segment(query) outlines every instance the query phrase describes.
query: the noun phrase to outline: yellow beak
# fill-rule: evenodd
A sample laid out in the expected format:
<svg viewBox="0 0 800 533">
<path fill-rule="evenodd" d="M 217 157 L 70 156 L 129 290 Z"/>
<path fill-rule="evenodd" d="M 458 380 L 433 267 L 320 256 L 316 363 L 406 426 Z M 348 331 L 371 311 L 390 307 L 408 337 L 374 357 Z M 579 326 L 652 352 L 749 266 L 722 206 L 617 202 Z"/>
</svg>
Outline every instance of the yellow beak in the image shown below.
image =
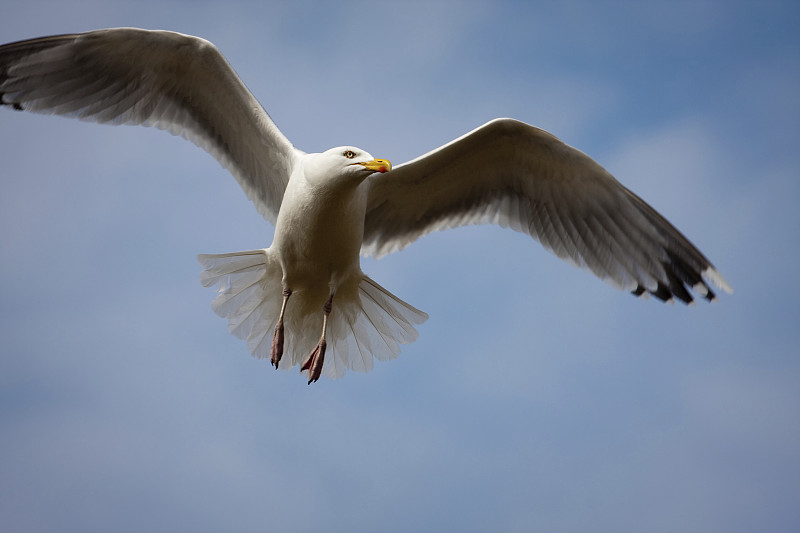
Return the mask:
<svg viewBox="0 0 800 533">
<path fill-rule="evenodd" d="M 355 163 L 363 166 L 367 169 L 373 171 L 383 173 L 391 171 L 392 165 L 390 161 L 383 159 L 373 159 L 375 160 L 364 162 Z"/>
</svg>

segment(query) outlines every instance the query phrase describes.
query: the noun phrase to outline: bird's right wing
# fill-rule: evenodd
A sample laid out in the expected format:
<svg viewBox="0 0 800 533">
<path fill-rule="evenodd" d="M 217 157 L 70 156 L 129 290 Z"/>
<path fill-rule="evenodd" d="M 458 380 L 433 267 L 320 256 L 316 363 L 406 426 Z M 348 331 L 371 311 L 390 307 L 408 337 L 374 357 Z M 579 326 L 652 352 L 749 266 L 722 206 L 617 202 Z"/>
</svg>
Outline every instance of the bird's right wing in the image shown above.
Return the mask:
<svg viewBox="0 0 800 533">
<path fill-rule="evenodd" d="M 76 34 L 52 36 L 0 45 L 0 103 L 20 110 L 70 116 L 101 123 L 153 126 L 184 137 L 206 150 L 230 170 L 262 215 L 274 224 L 293 165 L 303 153 L 293 147 L 215 47 L 203 39 L 172 32 L 119 28 Z"/>
</svg>

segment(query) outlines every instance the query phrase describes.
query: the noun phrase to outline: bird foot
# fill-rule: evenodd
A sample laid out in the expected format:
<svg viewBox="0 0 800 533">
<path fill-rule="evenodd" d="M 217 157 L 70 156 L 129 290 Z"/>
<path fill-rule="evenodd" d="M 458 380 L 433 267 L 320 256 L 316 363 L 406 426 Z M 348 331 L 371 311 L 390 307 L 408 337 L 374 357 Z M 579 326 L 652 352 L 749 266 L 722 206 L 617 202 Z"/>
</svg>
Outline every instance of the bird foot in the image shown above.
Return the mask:
<svg viewBox="0 0 800 533">
<path fill-rule="evenodd" d="M 315 382 L 319 379 L 323 366 L 325 353 L 327 344 L 325 339 L 321 339 L 312 352 L 310 353 L 301 367 L 301 371 L 308 370 L 308 384 Z"/>
<path fill-rule="evenodd" d="M 271 347 L 271 364 L 277 369 L 283 353 L 284 341 L 284 328 L 283 321 L 280 319 L 276 325 Z"/>
</svg>

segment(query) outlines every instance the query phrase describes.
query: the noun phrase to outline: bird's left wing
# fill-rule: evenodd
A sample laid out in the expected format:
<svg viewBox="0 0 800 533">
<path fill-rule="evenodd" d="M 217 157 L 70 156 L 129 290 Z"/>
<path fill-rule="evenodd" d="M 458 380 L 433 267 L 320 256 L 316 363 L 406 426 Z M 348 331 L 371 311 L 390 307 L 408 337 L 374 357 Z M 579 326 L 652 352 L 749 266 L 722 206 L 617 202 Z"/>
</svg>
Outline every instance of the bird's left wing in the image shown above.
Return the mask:
<svg viewBox="0 0 800 533">
<path fill-rule="evenodd" d="M 389 173 L 371 175 L 362 252 L 379 256 L 401 249 L 426 233 L 468 224 L 493 223 L 529 234 L 558 256 L 590 271 L 611 284 L 639 295 L 651 293 L 665 301 L 675 297 L 687 303 L 692 301 L 689 287 L 711 301 L 715 296 L 707 281 L 729 292 L 730 288 L 706 257 L 659 213 L 622 185 L 595 161 L 541 129 L 510 119 L 496 119 L 432 152 L 397 167 Z"/>
<path fill-rule="evenodd" d="M 208 41 L 179 33 L 128 28 L 117 28 L 77 34 L 52 36 L 18 42 L 0 46 L 0 103 L 21 110 L 70 116 L 94 122 L 154 126 L 185 137 L 210 153 L 229 169 L 263 216 L 274 223 L 292 167 L 302 153 L 291 145 L 216 48 Z"/>
</svg>

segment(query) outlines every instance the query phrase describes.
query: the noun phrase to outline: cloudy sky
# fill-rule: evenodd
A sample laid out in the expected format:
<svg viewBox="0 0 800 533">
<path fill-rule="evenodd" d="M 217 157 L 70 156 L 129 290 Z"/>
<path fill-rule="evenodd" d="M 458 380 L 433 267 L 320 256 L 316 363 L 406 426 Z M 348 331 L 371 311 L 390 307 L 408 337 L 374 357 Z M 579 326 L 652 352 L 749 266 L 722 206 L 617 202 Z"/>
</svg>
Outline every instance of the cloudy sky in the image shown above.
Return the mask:
<svg viewBox="0 0 800 533">
<path fill-rule="evenodd" d="M 370 276 L 432 317 L 397 360 L 308 387 L 297 371 L 276 372 L 264 361 L 254 360 L 209 307 L 214 292 L 200 286 L 195 255 L 257 248 L 269 245 L 273 231 L 215 160 L 185 140 L 146 128 L 110 127 L 0 109 L 0 531 L 452 531 L 784 532 L 800 530 L 800 359 L 798 355 L 800 199 L 800 9 L 795 2 L 400 2 L 270 3 L 5 1 L 0 18 L 0 41 L 118 26 L 170 29 L 205 37 L 217 45 L 286 135 L 306 152 L 352 143 L 398 164 L 440 145 L 497 116 L 511 116 L 546 129 L 589 154 L 671 220 L 713 261 L 737 292 L 714 303 L 688 307 L 637 300 L 554 258 L 526 236 L 492 227 L 468 227 L 429 236 L 400 253 L 361 265 Z"/>
</svg>

